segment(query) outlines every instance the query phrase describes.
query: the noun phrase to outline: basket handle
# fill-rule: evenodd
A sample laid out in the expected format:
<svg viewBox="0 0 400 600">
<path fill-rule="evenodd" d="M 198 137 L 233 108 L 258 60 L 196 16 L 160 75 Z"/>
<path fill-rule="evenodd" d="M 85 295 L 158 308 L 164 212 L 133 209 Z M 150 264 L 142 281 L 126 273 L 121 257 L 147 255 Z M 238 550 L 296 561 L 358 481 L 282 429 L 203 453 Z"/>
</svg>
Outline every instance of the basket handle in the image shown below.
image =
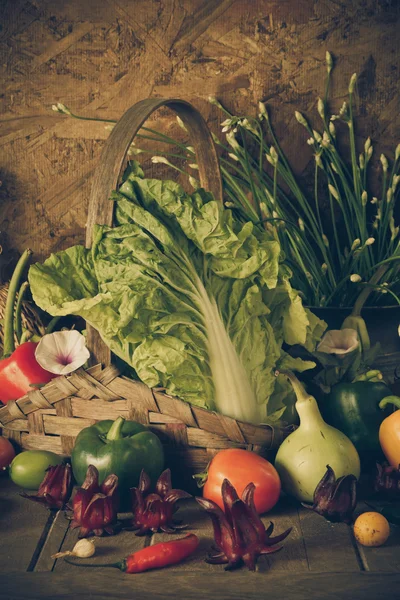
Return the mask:
<svg viewBox="0 0 400 600">
<path fill-rule="evenodd" d="M 222 202 L 222 183 L 216 150 L 211 134 L 205 121 L 199 111 L 186 101 L 175 99 L 165 99 L 155 98 L 140 101 L 127 110 L 114 127 L 106 143 L 98 165 L 95 170 L 89 203 L 88 216 L 86 227 L 86 247 L 90 248 L 92 241 L 93 228 L 96 223 L 112 226 L 114 203 L 109 200 L 112 191 L 117 188 L 124 169 L 128 150 L 136 134 L 150 115 L 160 107 L 165 106 L 172 109 L 182 120 L 189 133 L 192 144 L 195 150 L 199 173 L 200 184 L 208 191 L 212 192 L 215 198 Z M 96 330 L 87 323 L 87 344 L 91 354 L 91 363 L 111 364 L 111 352 L 104 343 Z"/>
</svg>

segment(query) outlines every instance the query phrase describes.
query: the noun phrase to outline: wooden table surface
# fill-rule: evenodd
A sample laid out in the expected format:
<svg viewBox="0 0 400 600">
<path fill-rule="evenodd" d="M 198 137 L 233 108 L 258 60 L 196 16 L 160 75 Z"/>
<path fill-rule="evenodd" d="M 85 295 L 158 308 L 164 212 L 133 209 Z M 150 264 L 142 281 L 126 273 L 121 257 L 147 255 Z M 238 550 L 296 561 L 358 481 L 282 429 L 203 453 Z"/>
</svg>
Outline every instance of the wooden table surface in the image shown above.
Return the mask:
<svg viewBox="0 0 400 600">
<path fill-rule="evenodd" d="M 19 490 L 5 475 L 0 480 L 0 534 L 2 553 L 0 564 L 0 597 L 9 600 L 47 599 L 60 600 L 74 595 L 97 600 L 114 598 L 125 599 L 181 598 L 190 600 L 197 598 L 230 599 L 282 598 L 286 600 L 335 599 L 367 600 L 400 598 L 400 528 L 393 527 L 388 543 L 379 548 L 364 548 L 355 543 L 350 527 L 343 524 L 332 524 L 316 514 L 284 499 L 265 519 L 266 524 L 272 519 L 277 534 L 292 525 L 293 530 L 285 542 L 283 550 L 268 557 L 261 557 L 256 572 L 250 572 L 245 568 L 227 573 L 221 565 L 209 565 L 203 560 L 212 542 L 212 531 L 208 515 L 200 509 L 194 500 L 181 501 L 179 515 L 200 538 L 199 549 L 184 563 L 169 568 L 131 576 L 114 569 L 83 569 L 69 565 L 63 559 L 53 560 L 50 556 L 60 550 L 71 550 L 77 539 L 77 532 L 70 529 L 68 520 L 63 511 L 53 514 L 42 507 L 20 497 Z M 96 552 L 89 562 L 112 562 L 127 555 L 136 549 L 172 537 L 162 534 L 138 538 L 133 532 L 123 531 L 115 536 L 96 539 Z"/>
</svg>

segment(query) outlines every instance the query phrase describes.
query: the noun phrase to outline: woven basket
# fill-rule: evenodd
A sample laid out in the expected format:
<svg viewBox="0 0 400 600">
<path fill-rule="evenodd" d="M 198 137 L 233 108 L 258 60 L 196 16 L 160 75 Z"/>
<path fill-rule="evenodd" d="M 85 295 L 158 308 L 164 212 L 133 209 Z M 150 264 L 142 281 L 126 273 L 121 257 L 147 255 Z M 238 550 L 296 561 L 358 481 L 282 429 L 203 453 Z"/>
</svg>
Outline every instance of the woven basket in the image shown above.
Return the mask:
<svg viewBox="0 0 400 600">
<path fill-rule="evenodd" d="M 224 448 L 238 447 L 250 450 L 266 456 L 269 451 L 277 449 L 288 431 L 267 426 L 255 426 L 194 406 L 140 383 L 121 376 L 117 368 L 112 364 L 110 351 L 97 332 L 87 324 L 87 341 L 94 365 L 85 371 L 81 369 L 66 377 L 58 377 L 41 389 L 33 391 L 0 409 L 0 423 L 4 434 L 25 449 L 45 449 L 69 456 L 73 447 L 75 438 L 82 429 L 101 419 L 114 419 L 119 415 L 142 423 L 157 431 L 164 443 L 168 463 L 182 480 L 205 468 L 215 453 Z M 222 202 L 222 186 L 217 156 L 211 136 L 206 124 L 197 110 L 189 104 L 180 100 L 149 99 L 137 103 L 122 116 L 108 139 L 95 174 L 89 206 L 86 240 L 90 247 L 94 223 L 112 225 L 113 203 L 109 201 L 111 191 L 117 188 L 126 160 L 127 151 L 134 137 L 149 115 L 161 106 L 167 106 L 178 114 L 187 128 L 196 151 L 200 181 L 203 186 Z"/>
</svg>

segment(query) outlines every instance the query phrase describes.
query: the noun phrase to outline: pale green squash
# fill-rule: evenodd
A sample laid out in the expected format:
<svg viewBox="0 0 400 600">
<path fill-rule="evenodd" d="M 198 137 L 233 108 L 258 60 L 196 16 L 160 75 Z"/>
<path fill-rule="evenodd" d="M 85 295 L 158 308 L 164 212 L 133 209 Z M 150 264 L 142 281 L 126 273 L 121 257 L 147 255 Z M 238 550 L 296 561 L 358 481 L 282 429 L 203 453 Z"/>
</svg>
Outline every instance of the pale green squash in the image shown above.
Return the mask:
<svg viewBox="0 0 400 600">
<path fill-rule="evenodd" d="M 300 426 L 284 440 L 279 449 L 275 461 L 275 466 L 280 476 L 283 491 L 303 502 L 312 502 L 315 488 L 325 473 L 328 464 L 332 468 L 337 478 L 347 475 L 352 474 L 358 479 L 360 475 L 360 460 L 356 449 L 348 437 L 338 430 L 328 425 L 322 418 L 315 398 L 307 394 L 302 385 L 292 373 L 286 373 L 292 384 L 297 397 L 296 408 L 300 418 Z"/>
</svg>

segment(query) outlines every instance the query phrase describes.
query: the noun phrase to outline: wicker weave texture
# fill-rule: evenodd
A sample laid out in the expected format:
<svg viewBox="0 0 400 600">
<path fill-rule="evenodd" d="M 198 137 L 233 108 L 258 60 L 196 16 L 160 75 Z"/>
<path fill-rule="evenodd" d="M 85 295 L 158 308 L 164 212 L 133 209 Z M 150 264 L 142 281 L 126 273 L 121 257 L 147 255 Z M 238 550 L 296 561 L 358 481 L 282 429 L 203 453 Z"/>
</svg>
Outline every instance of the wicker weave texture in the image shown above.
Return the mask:
<svg viewBox="0 0 400 600">
<path fill-rule="evenodd" d="M 112 365 L 105 368 L 97 365 L 86 370 L 80 369 L 66 377 L 60 376 L 39 390 L 34 390 L 18 400 L 9 402 L 0 409 L 0 424 L 3 429 L 3 435 L 14 440 L 24 449 L 46 449 L 63 455 L 70 456 L 77 435 L 84 428 L 102 419 L 115 419 L 120 415 L 128 419 L 137 421 L 148 426 L 156 431 L 170 454 L 175 455 L 175 460 L 184 461 L 185 467 L 196 471 L 205 467 L 216 452 L 224 448 L 238 447 L 254 451 L 265 456 L 269 450 L 276 449 L 284 438 L 284 431 L 267 426 L 257 426 L 239 422 L 233 419 L 189 404 L 166 394 L 162 390 L 151 389 L 142 383 L 121 376 L 117 368 Z"/>
</svg>

